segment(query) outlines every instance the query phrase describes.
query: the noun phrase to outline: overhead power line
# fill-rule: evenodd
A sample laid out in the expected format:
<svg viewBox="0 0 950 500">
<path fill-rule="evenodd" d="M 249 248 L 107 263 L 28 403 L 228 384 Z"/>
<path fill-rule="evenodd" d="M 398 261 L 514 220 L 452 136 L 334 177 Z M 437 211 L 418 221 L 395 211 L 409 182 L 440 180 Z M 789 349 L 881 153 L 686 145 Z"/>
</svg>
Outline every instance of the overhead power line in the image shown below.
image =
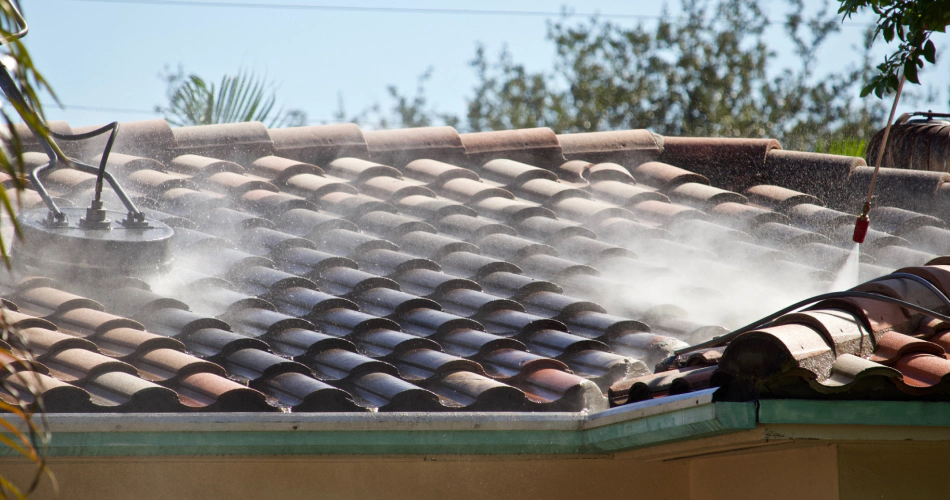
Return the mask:
<svg viewBox="0 0 950 500">
<path fill-rule="evenodd" d="M 135 109 L 125 108 L 105 107 L 65 104 L 60 105 L 53 103 L 43 103 L 44 109 L 60 109 L 64 111 L 74 110 L 100 112 L 136 114 L 149 114 L 156 115 L 161 114 L 153 109 L 151 110 Z"/>
<path fill-rule="evenodd" d="M 654 20 L 679 18 L 675 16 L 668 16 L 633 14 L 587 12 L 477 9 L 424 8 L 404 7 L 382 7 L 334 5 L 288 4 L 266 3 L 223 2 L 196 0 L 72 0 L 81 2 L 144 5 L 178 7 L 242 8 L 249 9 L 329 11 L 346 12 L 413 14 L 503 16 L 522 17 L 549 17 L 556 16 L 608 18 L 613 19 L 631 19 Z M 876 25 L 866 23 L 842 22 L 843 26 L 867 27 Z"/>
<path fill-rule="evenodd" d="M 52 103 L 42 103 L 45 110 L 56 109 L 62 111 L 72 111 L 70 110 L 111 113 L 162 115 L 163 113 L 153 110 L 107 107 L 80 105 L 63 104 L 62 106 Z M 306 123 L 311 124 L 338 123 L 349 121 L 332 118 L 330 119 L 308 119 Z"/>
</svg>

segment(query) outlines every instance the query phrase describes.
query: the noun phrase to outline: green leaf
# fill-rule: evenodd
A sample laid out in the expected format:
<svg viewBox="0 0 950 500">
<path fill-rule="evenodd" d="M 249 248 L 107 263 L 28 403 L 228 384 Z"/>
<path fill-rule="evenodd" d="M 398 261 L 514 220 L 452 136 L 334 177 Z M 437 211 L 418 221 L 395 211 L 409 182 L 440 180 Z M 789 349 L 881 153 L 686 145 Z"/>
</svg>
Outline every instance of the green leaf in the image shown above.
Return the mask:
<svg viewBox="0 0 950 500">
<path fill-rule="evenodd" d="M 936 54 L 935 45 L 932 40 L 928 40 L 924 47 L 923 51 L 923 55 L 926 60 L 932 64 L 935 64 L 936 60 Z"/>
<path fill-rule="evenodd" d="M 168 108 L 162 108 L 169 122 L 176 125 L 197 125 L 254 121 L 260 121 L 271 127 L 287 123 L 290 119 L 280 110 L 275 112 L 276 102 L 276 94 L 267 90 L 273 85 L 252 72 L 241 71 L 236 75 L 223 75 L 218 84 L 209 84 L 197 75 L 192 75 L 181 84 L 176 80 L 169 80 L 169 90 L 170 100 Z"/>
<path fill-rule="evenodd" d="M 904 75 L 907 79 L 909 81 L 916 84 L 919 84 L 918 75 L 918 67 L 913 59 L 908 59 L 904 65 Z"/>
<path fill-rule="evenodd" d="M 894 36 L 894 25 L 889 25 L 884 27 L 882 33 L 886 42 L 889 43 L 893 40 Z"/>
</svg>

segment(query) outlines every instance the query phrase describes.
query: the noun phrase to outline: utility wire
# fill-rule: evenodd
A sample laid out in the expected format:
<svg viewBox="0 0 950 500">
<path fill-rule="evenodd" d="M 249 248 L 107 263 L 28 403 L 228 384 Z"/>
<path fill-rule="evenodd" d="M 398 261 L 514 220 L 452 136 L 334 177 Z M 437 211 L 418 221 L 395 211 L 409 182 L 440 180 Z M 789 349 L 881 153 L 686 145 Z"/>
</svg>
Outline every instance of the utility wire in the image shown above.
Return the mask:
<svg viewBox="0 0 950 500">
<path fill-rule="evenodd" d="M 161 113 L 154 110 L 148 110 L 124 108 L 104 107 L 66 104 L 58 105 L 54 103 L 43 103 L 44 109 L 60 109 L 64 111 L 76 110 L 100 112 L 136 114 L 151 114 L 156 115 Z"/>
<path fill-rule="evenodd" d="M 223 2 L 195 0 L 71 0 L 76 2 L 145 5 L 179 7 L 245 8 L 254 9 L 281 10 L 301 10 L 378 13 L 457 15 L 543 17 L 561 16 L 574 17 L 592 17 L 618 19 L 634 19 L 653 20 L 682 18 L 678 16 L 669 16 L 589 12 L 581 13 L 566 11 L 536 11 L 514 10 L 432 8 L 394 7 L 379 7 L 335 5 L 282 4 L 268 3 Z M 848 22 L 842 22 L 842 26 L 857 26 L 861 27 L 876 26 L 875 24 Z"/>
<path fill-rule="evenodd" d="M 95 112 L 112 113 L 139 114 L 162 115 L 163 113 L 153 110 L 106 107 L 79 105 L 64 104 L 61 106 L 54 103 L 43 103 L 44 109 L 56 109 L 62 111 L 69 111 L 74 110 Z M 340 123 L 347 122 L 350 120 L 331 118 L 329 119 L 308 119 L 306 123 L 311 124 Z"/>
</svg>

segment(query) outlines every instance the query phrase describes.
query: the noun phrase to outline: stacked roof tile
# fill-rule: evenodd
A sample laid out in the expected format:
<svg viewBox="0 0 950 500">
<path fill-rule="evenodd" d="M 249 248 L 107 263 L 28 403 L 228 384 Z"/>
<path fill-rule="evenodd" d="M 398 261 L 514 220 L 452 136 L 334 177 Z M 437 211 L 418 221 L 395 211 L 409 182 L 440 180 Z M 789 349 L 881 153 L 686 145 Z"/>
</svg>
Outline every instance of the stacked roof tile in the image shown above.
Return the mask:
<svg viewBox="0 0 950 500">
<path fill-rule="evenodd" d="M 459 134 L 450 126 L 369 132 L 347 124 L 268 130 L 258 123 L 171 128 L 163 120 L 122 124 L 108 167 L 150 216 L 173 227 L 173 265 L 150 275 L 81 280 L 22 265 L 3 280 L 4 315 L 17 334 L 9 336 L 5 399 L 33 384 L 42 394 L 48 411 L 581 411 L 638 400 L 720 384 L 723 397 L 798 396 L 900 397 L 947 393 L 940 383 L 950 370 L 940 339 L 950 328 L 897 307 L 850 298 L 822 304 L 734 340 L 729 346 L 672 358 L 674 350 L 705 341 L 811 293 L 825 292 L 850 253 L 850 214 L 871 174 L 861 159 L 783 151 L 775 141 L 664 138 L 643 130 L 564 135 L 541 129 Z M 950 184 L 945 173 L 884 170 L 860 271 L 865 281 L 901 267 L 949 292 L 950 267 L 921 266 L 950 251 Z M 83 206 L 90 200 L 95 176 L 64 168 L 48 173 L 44 181 L 60 204 Z M 897 277 L 859 287 L 949 313 L 931 290 L 916 281 Z M 102 143 L 67 144 L 70 155 L 96 162 Z M 29 189 L 20 196 L 24 208 L 43 208 L 37 194 Z M 43 154 L 27 153 L 27 164 L 45 163 Z"/>
</svg>

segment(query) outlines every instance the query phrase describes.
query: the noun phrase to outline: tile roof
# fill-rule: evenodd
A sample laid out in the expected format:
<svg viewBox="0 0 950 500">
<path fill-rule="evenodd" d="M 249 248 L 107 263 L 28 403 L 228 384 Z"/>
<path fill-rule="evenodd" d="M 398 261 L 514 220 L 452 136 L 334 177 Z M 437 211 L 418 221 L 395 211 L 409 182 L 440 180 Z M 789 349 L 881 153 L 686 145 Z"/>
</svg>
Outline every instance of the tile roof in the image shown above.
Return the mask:
<svg viewBox="0 0 950 500">
<path fill-rule="evenodd" d="M 172 267 L 158 273 L 77 280 L 15 260 L 16 270 L 0 283 L 7 322 L 20 333 L 9 337 L 6 383 L 14 392 L 34 384 L 50 412 L 315 411 L 581 411 L 718 386 L 720 398 L 743 400 L 756 397 L 947 398 L 949 326 L 894 305 L 855 298 L 828 300 L 737 338 L 727 345 L 673 357 L 674 350 L 704 342 L 799 299 L 827 291 L 850 253 L 850 224 L 872 173 L 862 159 L 782 150 L 775 140 L 662 137 L 644 130 L 555 135 L 549 128 L 460 134 L 449 126 L 367 132 L 352 124 L 273 129 L 250 123 L 175 128 L 159 120 L 122 124 L 108 167 L 150 216 L 174 227 Z M 862 249 L 860 276 L 863 282 L 902 268 L 950 294 L 950 244 L 950 175 L 888 168 L 882 172 L 868 240 Z M 858 290 L 899 298 L 945 313 L 950 311 L 928 288 L 904 276 L 859 285 Z M 60 169 L 45 176 L 50 192 L 62 206 L 84 206 L 90 198 L 94 176 Z M 102 140 L 67 144 L 68 154 L 93 162 L 102 151 Z M 24 209 L 43 207 L 35 190 L 20 195 Z M 26 164 L 45 163 L 42 153 L 27 153 Z M 105 192 L 107 207 L 120 210 L 118 199 Z M 77 132 L 61 121 L 53 129 Z"/>
</svg>

